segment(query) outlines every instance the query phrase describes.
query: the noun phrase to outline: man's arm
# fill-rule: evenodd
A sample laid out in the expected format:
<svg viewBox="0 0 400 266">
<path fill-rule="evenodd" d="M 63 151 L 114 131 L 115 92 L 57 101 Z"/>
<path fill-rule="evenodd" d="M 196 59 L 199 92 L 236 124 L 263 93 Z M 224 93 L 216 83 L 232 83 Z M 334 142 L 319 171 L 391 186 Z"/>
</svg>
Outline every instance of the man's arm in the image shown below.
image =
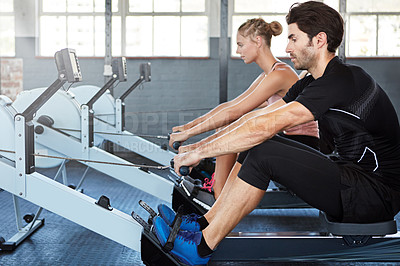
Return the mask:
<svg viewBox="0 0 400 266">
<path fill-rule="evenodd" d="M 276 133 L 300 124 L 314 120 L 314 117 L 308 109 L 298 102 L 294 101 L 284 105 L 272 111 L 266 108 L 248 113 L 225 129 L 217 133 L 215 137 L 210 141 L 189 152 L 179 154 L 174 158 L 175 164 L 175 170 L 179 173 L 179 166 L 194 166 L 202 159 L 233 153 L 241 152 L 249 149 L 273 137 Z"/>
<path fill-rule="evenodd" d="M 186 152 L 191 151 L 223 135 L 235 128 L 239 122 L 241 119 L 241 121 L 249 119 L 254 116 L 258 116 L 260 114 L 257 112 L 262 110 L 256 110 L 246 114 L 238 120 L 235 122 L 225 127 L 216 133 L 205 138 L 196 143 L 191 144 L 189 145 L 181 146 L 179 149 L 179 153 L 183 153 Z M 282 99 L 281 99 L 268 106 L 262 109 L 264 114 L 265 113 L 270 112 L 286 104 Z"/>
</svg>

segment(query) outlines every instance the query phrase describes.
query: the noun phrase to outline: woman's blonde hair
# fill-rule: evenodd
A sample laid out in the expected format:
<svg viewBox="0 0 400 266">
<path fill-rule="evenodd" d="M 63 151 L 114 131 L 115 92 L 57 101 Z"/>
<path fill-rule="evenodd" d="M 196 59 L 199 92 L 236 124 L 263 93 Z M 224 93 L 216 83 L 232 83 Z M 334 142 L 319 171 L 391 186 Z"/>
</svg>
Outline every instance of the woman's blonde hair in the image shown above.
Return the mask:
<svg viewBox="0 0 400 266">
<path fill-rule="evenodd" d="M 257 36 L 261 36 L 266 42 L 267 46 L 270 47 L 271 45 L 271 40 L 272 36 L 277 36 L 281 34 L 282 32 L 282 26 L 279 22 L 275 21 L 273 21 L 270 23 L 265 22 L 262 18 L 252 18 L 254 19 L 249 19 L 245 22 L 239 27 L 238 31 L 241 35 L 245 37 L 249 37 L 250 36 L 253 40 Z"/>
</svg>

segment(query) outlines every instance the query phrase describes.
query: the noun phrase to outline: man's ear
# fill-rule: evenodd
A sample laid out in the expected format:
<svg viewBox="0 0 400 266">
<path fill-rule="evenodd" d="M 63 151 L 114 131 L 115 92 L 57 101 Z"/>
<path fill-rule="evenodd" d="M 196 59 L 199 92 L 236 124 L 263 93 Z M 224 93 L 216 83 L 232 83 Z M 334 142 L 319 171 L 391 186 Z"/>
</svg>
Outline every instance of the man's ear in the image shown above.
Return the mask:
<svg viewBox="0 0 400 266">
<path fill-rule="evenodd" d="M 315 37 L 314 35 L 315 41 L 315 45 L 319 48 L 324 47 L 322 46 L 327 45 L 327 34 L 324 32 L 319 32 Z"/>
</svg>

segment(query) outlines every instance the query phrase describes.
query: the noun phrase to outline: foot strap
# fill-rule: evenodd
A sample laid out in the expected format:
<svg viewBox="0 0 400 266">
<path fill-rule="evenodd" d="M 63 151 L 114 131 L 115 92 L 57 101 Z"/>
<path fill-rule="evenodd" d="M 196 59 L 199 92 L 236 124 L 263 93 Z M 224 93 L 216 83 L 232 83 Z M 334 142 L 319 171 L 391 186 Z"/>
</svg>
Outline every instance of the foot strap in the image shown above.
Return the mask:
<svg viewBox="0 0 400 266">
<path fill-rule="evenodd" d="M 178 211 L 178 212 L 175 217 L 171 231 L 169 236 L 168 237 L 167 241 L 163 247 L 163 250 L 167 252 L 169 252 L 173 249 L 175 240 L 178 234 L 182 220 L 182 213 Z"/>
</svg>

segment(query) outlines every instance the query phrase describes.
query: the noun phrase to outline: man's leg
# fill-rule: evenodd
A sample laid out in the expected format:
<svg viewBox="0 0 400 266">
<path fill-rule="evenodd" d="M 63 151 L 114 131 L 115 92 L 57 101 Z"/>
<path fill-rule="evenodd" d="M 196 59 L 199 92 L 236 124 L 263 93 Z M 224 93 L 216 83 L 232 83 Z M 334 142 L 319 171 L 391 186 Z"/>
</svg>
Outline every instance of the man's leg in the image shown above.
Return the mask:
<svg viewBox="0 0 400 266">
<path fill-rule="evenodd" d="M 305 145 L 279 137 L 275 137 L 249 150 L 246 154 L 242 168 L 240 163 L 236 163 L 219 199 L 205 216 L 209 224 L 203 231 L 204 238 L 210 248 L 214 248 L 240 221 L 244 217 L 255 208 L 264 195 L 271 178 L 283 184 L 313 206 L 325 211 L 330 215 L 340 219 L 342 212 L 340 193 L 342 186 L 340 182 L 340 171 L 336 164 L 323 154 Z"/>
<path fill-rule="evenodd" d="M 337 164 L 331 160 L 325 155 L 301 143 L 280 137 L 275 137 L 249 150 L 238 176 L 250 184 L 258 188 L 266 190 L 271 179 L 278 182 L 286 187 L 310 205 L 325 212 L 332 217 L 341 220 L 343 213 L 343 209 L 341 199 L 341 191 L 349 187 L 341 185 L 341 171 Z"/>
<path fill-rule="evenodd" d="M 185 238 L 181 241 L 192 241 L 192 237 L 197 237 L 196 248 L 188 250 L 194 245 L 177 245 L 175 251 L 180 258 L 188 257 L 190 261 L 201 261 L 204 265 L 212 252 L 224 237 L 239 223 L 241 219 L 253 210 L 263 197 L 272 177 L 293 191 L 311 205 L 326 212 L 330 216 L 340 219 L 343 213 L 340 196 L 342 186 L 340 182 L 340 170 L 337 165 L 322 154 L 306 146 L 293 141 L 282 141 L 278 138 L 274 138 L 250 149 L 240 169 L 240 164 L 236 164 L 229 177 L 232 183 L 224 188 L 221 195 L 206 217 L 211 213 L 208 225 L 200 232 L 193 232 L 191 237 Z M 161 229 L 155 232 L 162 235 L 163 239 L 169 236 Z"/>
<path fill-rule="evenodd" d="M 215 216 L 209 224 L 203 231 L 203 236 L 208 246 L 213 250 L 227 234 L 233 230 L 235 226 L 239 223 L 241 219 L 251 212 L 258 204 L 265 194 L 265 190 L 259 189 L 234 176 L 233 184 L 230 187 L 229 192 L 224 195 L 223 200 L 219 200 L 219 206 Z"/>
</svg>

